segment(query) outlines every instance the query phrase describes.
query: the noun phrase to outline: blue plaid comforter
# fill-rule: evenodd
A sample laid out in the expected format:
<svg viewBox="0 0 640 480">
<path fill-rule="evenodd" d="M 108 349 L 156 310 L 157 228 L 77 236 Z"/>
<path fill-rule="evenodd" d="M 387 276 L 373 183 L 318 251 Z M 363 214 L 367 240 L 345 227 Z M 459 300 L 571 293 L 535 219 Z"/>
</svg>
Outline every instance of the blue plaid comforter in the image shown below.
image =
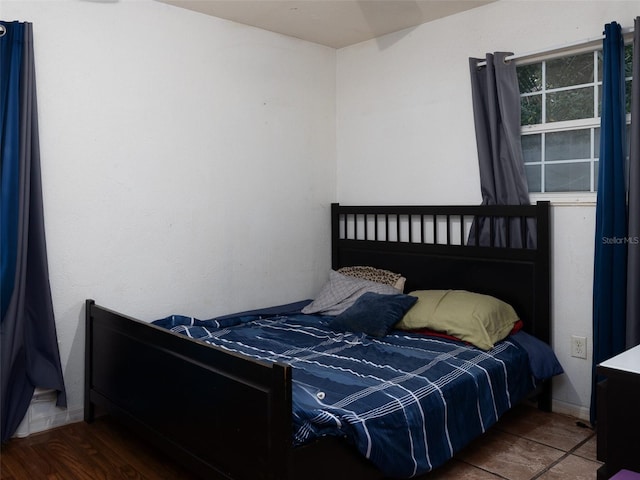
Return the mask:
<svg viewBox="0 0 640 480">
<path fill-rule="evenodd" d="M 326 327 L 331 317 L 295 314 L 265 318 L 255 315 L 203 321 L 181 316 L 171 316 L 153 323 L 228 350 L 268 361 L 292 365 L 294 444 L 300 445 L 324 435 L 343 436 L 388 477 L 409 478 L 429 471 L 439 466 L 497 421 L 500 415 L 525 396 L 534 387 L 526 352 L 516 343 L 505 339 L 488 352 L 457 342 L 398 331 L 380 339 L 354 333 L 338 333 Z"/>
</svg>

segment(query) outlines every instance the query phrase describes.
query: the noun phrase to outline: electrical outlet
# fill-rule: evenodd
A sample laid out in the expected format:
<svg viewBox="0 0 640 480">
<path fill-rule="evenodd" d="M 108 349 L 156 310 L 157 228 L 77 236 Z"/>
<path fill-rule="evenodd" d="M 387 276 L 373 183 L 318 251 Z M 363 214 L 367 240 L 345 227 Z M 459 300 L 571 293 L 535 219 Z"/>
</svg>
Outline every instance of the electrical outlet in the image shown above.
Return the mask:
<svg viewBox="0 0 640 480">
<path fill-rule="evenodd" d="M 571 336 L 571 356 L 573 357 L 585 359 L 587 358 L 587 346 L 586 341 L 587 341 L 586 337 L 578 336 Z"/>
</svg>

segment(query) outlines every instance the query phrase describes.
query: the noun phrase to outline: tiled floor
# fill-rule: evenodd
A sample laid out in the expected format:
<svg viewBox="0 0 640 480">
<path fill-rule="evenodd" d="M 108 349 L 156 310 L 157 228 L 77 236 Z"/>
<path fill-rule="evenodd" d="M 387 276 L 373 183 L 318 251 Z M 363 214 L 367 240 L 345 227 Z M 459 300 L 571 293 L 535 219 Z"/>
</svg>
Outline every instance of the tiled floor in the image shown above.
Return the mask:
<svg viewBox="0 0 640 480">
<path fill-rule="evenodd" d="M 596 460 L 596 439 L 594 431 L 590 428 L 578 425 L 579 421 L 575 418 L 563 415 L 543 412 L 531 407 L 520 406 L 508 413 L 482 437 L 470 445 L 445 466 L 429 475 L 430 480 L 450 479 L 463 480 L 494 480 L 498 479 L 519 480 L 595 480 L 597 468 L 602 464 Z"/>
</svg>

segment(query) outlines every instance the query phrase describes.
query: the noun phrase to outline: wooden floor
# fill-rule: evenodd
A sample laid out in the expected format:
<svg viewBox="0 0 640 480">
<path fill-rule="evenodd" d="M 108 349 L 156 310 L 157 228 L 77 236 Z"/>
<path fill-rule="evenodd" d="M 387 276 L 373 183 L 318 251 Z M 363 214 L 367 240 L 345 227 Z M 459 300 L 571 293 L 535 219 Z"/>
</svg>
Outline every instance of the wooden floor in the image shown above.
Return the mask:
<svg viewBox="0 0 640 480">
<path fill-rule="evenodd" d="M 586 428 L 574 418 L 559 414 L 543 412 L 524 406 L 518 406 L 509 412 L 484 435 L 472 443 L 446 464 L 426 476 L 431 480 L 596 480 L 596 471 L 601 464 L 596 458 L 596 435 L 590 428 Z M 82 422 L 69 425 L 21 439 L 13 439 L 3 446 L 0 455 L 0 480 L 117 480 L 121 479 L 172 480 L 197 480 L 194 476 L 184 470 L 109 417 L 101 417 L 90 425 Z"/>
<path fill-rule="evenodd" d="M 101 417 L 90 425 L 83 422 L 76 423 L 20 439 L 13 439 L 1 447 L 0 456 L 0 480 L 109 480 L 113 479 L 180 480 L 195 480 L 195 477 L 164 457 L 156 450 L 139 440 L 138 437 L 108 417 Z"/>
</svg>

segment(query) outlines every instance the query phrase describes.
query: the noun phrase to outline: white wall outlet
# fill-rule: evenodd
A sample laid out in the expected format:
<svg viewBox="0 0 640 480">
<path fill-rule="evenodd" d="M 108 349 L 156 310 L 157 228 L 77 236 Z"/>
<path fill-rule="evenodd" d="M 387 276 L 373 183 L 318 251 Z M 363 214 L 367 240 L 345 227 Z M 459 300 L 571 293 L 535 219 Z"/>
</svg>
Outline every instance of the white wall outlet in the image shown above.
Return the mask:
<svg viewBox="0 0 640 480">
<path fill-rule="evenodd" d="M 571 336 L 571 356 L 573 357 L 585 359 L 587 358 L 587 341 L 586 337 L 578 336 Z"/>
</svg>

